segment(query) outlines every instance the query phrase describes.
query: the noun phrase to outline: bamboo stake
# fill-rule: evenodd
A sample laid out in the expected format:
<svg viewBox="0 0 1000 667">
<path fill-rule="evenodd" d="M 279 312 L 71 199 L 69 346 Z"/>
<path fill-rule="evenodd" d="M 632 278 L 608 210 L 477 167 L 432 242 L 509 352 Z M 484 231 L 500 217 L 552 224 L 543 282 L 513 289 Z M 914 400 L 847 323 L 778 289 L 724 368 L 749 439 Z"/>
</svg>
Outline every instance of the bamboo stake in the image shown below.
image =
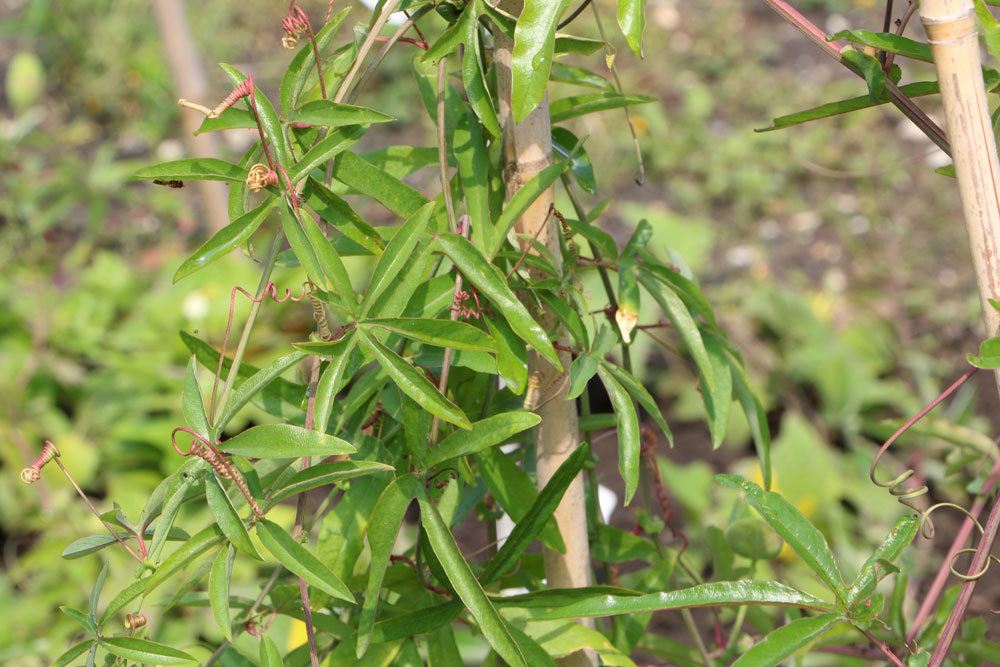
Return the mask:
<svg viewBox="0 0 1000 667">
<path fill-rule="evenodd" d="M 987 335 L 996 335 L 1000 321 L 1000 314 L 988 302 L 1000 296 L 1000 163 L 986 99 L 975 16 L 971 0 L 923 0 L 920 8 L 921 18 L 931 44 L 938 76 L 959 191 L 985 319 Z M 930 662 L 932 667 L 941 666 L 947 654 L 977 583 L 975 578 L 964 582 L 960 595 L 939 638 Z M 986 534 L 982 537 L 973 560 L 973 570 L 982 566 L 996 536 L 999 502 L 995 500 Z M 994 375 L 1000 388 L 1000 370 Z"/>
<path fill-rule="evenodd" d="M 553 161 L 548 97 L 520 123 L 514 123 L 511 107 L 512 91 L 511 61 L 513 41 L 498 30 L 494 55 L 497 73 L 499 115 L 503 130 L 506 187 L 508 197 Z M 536 411 L 542 418 L 536 437 L 537 483 L 541 489 L 580 443 L 576 404 L 566 398 L 571 357 L 561 352 L 561 361 L 565 370 L 560 373 L 533 352 L 529 357 L 529 378 L 541 393 Z M 554 515 L 566 548 L 565 555 L 549 549 L 544 550 L 545 572 L 549 587 L 584 588 L 592 583 L 583 476 L 579 475 L 570 485 Z M 535 200 L 517 223 L 515 229 L 528 238 L 536 238 L 552 252 L 558 261 L 560 256 L 559 225 L 551 220 L 550 209 L 554 200 L 553 189 L 549 188 Z M 559 660 L 561 666 L 588 667 L 597 665 L 596 655 L 590 651 L 581 651 Z M 516 15 L 520 9 L 520 2 L 502 3 L 502 8 Z M 541 313 L 542 324 L 547 328 L 554 322 L 551 314 Z M 588 618 L 584 623 L 592 627 L 593 621 Z M 528 242 L 521 250 L 531 251 Z"/>
<path fill-rule="evenodd" d="M 1000 298 L 1000 163 L 997 156 L 997 148 L 987 105 L 974 10 L 971 0 L 923 0 L 920 8 L 921 18 L 930 41 L 935 59 L 960 196 L 983 308 L 987 335 L 996 335 L 1000 321 L 1000 314 L 987 300 Z M 996 378 L 1000 386 L 1000 372 Z"/>
</svg>

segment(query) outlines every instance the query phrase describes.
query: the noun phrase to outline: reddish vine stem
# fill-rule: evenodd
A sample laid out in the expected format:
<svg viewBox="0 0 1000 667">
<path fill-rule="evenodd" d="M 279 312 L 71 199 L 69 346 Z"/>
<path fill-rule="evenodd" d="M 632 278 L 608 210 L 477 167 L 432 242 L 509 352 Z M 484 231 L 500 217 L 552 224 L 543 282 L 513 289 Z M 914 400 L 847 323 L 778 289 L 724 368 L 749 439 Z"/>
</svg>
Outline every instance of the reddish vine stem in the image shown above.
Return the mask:
<svg viewBox="0 0 1000 667">
<path fill-rule="evenodd" d="M 864 635 L 884 654 L 895 667 L 905 667 L 904 663 L 899 659 L 887 644 L 876 637 L 867 630 L 861 630 Z"/>
</svg>

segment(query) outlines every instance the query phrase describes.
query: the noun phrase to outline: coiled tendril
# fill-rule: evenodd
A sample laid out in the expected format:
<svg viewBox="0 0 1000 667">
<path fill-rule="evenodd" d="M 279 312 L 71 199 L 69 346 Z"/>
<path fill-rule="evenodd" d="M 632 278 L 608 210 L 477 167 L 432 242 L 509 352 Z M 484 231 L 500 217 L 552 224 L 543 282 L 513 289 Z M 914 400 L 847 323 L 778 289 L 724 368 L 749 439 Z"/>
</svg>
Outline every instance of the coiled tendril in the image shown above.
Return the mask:
<svg viewBox="0 0 1000 667">
<path fill-rule="evenodd" d="M 171 443 L 175 451 L 182 456 L 196 456 L 207 462 L 213 469 L 219 478 L 232 481 L 247 501 L 252 509 L 255 519 L 263 516 L 263 512 L 251 493 L 248 484 L 237 468 L 207 439 L 192 429 L 185 427 L 176 427 L 171 434 Z M 185 433 L 193 438 L 191 445 L 187 451 L 182 450 L 178 447 L 176 439 L 178 433 Z"/>
<path fill-rule="evenodd" d="M 124 624 L 125 629 L 133 631 L 137 630 L 143 627 L 147 624 L 147 620 L 144 614 L 140 613 L 129 613 L 125 615 Z"/>
<path fill-rule="evenodd" d="M 41 469 L 55 458 L 60 455 L 59 451 L 52 441 L 46 440 L 41 453 L 29 467 L 23 469 L 20 474 L 20 478 L 24 483 L 31 484 L 39 480 Z"/>
<path fill-rule="evenodd" d="M 879 487 L 888 489 L 898 502 L 914 512 L 918 516 L 920 533 L 925 539 L 933 539 L 935 531 L 931 516 L 934 511 L 945 507 L 956 510 L 966 515 L 982 535 L 984 531 L 979 521 L 966 509 L 953 503 L 943 502 L 932 505 L 926 509 L 922 509 L 915 503 L 916 499 L 929 493 L 927 485 L 908 488 L 901 487 L 916 473 L 914 469 L 908 469 L 889 481 L 879 481 L 876 477 L 876 469 L 882 457 L 894 442 L 942 402 L 954 393 L 977 372 L 978 368 L 971 368 L 965 372 L 935 398 L 909 419 L 886 440 L 873 457 L 869 472 L 870 480 Z M 948 566 L 952 574 L 961 580 L 974 580 L 984 576 L 993 561 L 1000 562 L 1000 558 L 990 555 L 980 571 L 973 573 L 963 573 L 957 570 L 954 564 L 961 555 L 975 552 L 976 548 L 966 548 L 955 552 Z"/>
</svg>

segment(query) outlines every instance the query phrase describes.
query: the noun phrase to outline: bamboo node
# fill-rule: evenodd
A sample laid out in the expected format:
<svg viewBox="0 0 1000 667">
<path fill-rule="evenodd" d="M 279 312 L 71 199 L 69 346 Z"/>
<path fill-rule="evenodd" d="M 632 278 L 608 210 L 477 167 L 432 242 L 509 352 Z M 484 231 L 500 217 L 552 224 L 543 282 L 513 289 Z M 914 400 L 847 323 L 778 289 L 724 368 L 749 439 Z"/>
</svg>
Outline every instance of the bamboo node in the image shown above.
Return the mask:
<svg viewBox="0 0 1000 667">
<path fill-rule="evenodd" d="M 932 44 L 947 44 L 957 42 L 972 37 L 977 39 L 978 33 L 974 15 L 970 12 L 963 15 L 939 18 L 931 18 L 923 17 L 922 22 L 928 37 L 928 41 Z"/>
</svg>

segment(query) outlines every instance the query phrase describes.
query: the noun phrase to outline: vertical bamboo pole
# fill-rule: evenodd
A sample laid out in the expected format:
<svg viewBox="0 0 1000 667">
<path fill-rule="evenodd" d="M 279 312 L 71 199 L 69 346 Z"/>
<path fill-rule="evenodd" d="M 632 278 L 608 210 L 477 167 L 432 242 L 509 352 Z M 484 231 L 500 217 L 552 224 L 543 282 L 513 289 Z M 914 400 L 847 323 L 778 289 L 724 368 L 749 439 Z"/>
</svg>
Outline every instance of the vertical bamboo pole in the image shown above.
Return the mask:
<svg viewBox="0 0 1000 667">
<path fill-rule="evenodd" d="M 921 18 L 934 54 L 963 212 L 970 243 L 988 336 L 996 335 L 1000 321 L 1000 315 L 987 301 L 1000 297 L 1000 164 L 986 100 L 975 14 L 971 0 L 923 0 L 920 7 Z M 939 638 L 930 662 L 933 667 L 941 665 L 947 654 L 976 585 L 976 579 L 965 581 L 955 606 Z M 994 515 L 998 514 L 996 504 L 991 515 L 991 529 L 984 535 L 971 565 L 974 569 L 980 566 L 996 535 Z M 1000 370 L 994 375 L 1000 387 Z"/>
<path fill-rule="evenodd" d="M 511 61 L 513 41 L 497 31 L 494 58 L 497 72 L 499 115 L 503 129 L 505 180 L 508 197 L 552 162 L 552 147 L 548 97 L 520 123 L 514 123 L 511 107 L 512 85 Z M 560 355 L 564 370 L 561 374 L 535 353 L 529 355 L 529 377 L 541 390 L 543 404 L 536 410 L 542 419 L 536 435 L 537 483 L 541 489 L 581 442 L 575 402 L 567 400 L 568 382 L 564 381 L 572 362 L 568 354 Z M 545 571 L 549 586 L 573 588 L 588 586 L 592 583 L 583 478 L 580 474 L 570 485 L 554 515 L 566 547 L 565 555 L 549 549 L 544 550 Z M 560 255 L 559 224 L 548 215 L 554 199 L 552 187 L 535 200 L 516 225 L 516 230 L 529 238 L 536 237 L 559 259 Z M 586 667 L 597 666 L 596 656 L 591 652 L 579 652 L 560 660 L 560 665 Z M 516 0 L 500 5 L 515 16 L 519 13 L 521 2 Z M 548 327 L 553 323 L 552 315 L 541 313 L 542 324 Z"/>
</svg>

